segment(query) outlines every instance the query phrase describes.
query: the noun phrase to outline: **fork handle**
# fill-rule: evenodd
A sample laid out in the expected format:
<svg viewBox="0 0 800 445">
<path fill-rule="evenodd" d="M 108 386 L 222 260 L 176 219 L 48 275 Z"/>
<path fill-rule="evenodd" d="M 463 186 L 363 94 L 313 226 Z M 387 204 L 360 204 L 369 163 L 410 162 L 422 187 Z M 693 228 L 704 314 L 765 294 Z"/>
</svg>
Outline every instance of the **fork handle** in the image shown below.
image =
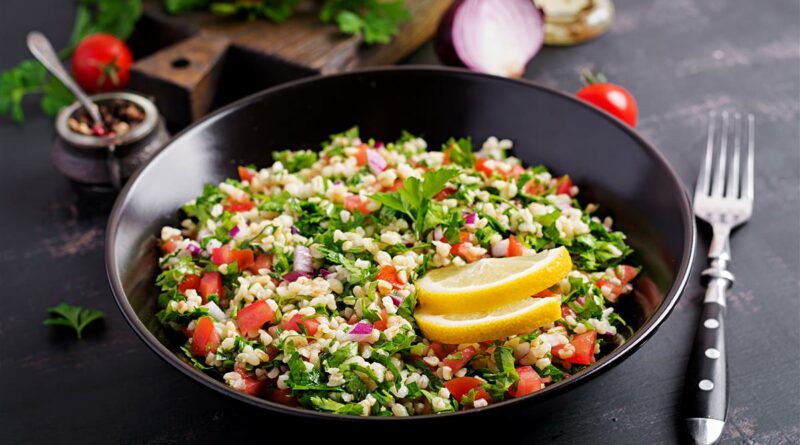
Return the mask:
<svg viewBox="0 0 800 445">
<path fill-rule="evenodd" d="M 733 275 L 721 267 L 712 267 L 702 273 L 710 278 L 707 288 L 697 332 L 690 357 L 686 383 L 686 402 L 684 412 L 690 434 L 696 444 L 709 445 L 716 443 L 720 438 L 726 417 L 727 407 L 727 367 L 725 343 L 725 293 L 733 281 Z"/>
</svg>

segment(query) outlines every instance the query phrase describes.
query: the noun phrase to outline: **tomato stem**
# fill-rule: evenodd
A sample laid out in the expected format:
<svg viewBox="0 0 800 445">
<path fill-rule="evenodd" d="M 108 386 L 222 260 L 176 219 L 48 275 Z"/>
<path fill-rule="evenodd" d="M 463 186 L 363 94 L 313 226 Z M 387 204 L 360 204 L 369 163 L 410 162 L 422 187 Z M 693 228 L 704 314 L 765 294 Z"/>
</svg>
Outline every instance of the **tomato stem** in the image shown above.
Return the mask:
<svg viewBox="0 0 800 445">
<path fill-rule="evenodd" d="M 591 69 L 584 69 L 581 74 L 583 82 L 587 85 L 595 84 L 600 83 L 607 83 L 607 79 L 603 73 L 599 72 L 592 71 Z"/>
</svg>

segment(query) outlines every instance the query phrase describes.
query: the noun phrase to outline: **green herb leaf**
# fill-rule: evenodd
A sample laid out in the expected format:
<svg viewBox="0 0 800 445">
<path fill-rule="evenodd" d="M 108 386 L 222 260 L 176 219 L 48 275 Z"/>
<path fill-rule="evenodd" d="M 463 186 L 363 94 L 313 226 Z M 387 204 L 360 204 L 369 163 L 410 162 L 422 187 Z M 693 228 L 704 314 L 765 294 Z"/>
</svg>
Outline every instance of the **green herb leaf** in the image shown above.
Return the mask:
<svg viewBox="0 0 800 445">
<path fill-rule="evenodd" d="M 92 309 L 86 309 L 64 303 L 47 309 L 54 317 L 44 320 L 44 325 L 59 325 L 73 328 L 76 332 L 77 338 L 81 339 L 84 328 L 94 321 L 102 319 L 104 315 L 103 311 Z"/>
</svg>

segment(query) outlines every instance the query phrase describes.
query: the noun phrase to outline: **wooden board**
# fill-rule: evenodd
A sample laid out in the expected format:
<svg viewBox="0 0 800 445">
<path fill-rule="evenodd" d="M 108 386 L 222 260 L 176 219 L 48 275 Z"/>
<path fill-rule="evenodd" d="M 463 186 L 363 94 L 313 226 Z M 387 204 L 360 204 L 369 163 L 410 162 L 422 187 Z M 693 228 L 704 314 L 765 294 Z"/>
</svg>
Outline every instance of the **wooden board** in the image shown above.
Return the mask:
<svg viewBox="0 0 800 445">
<path fill-rule="evenodd" d="M 322 73 L 334 73 L 363 67 L 396 63 L 407 56 L 433 35 L 440 17 L 453 0 L 406 0 L 413 18 L 402 25 L 401 30 L 388 45 L 365 45 L 359 37 L 342 35 L 335 25 L 320 23 L 313 1 L 305 4 L 293 18 L 279 24 L 263 20 L 246 20 L 218 17 L 206 12 L 196 12 L 173 16 L 164 12 L 161 0 L 145 0 L 143 18 L 133 38 L 132 46 L 152 53 L 138 60 L 132 68 L 131 88 L 155 97 L 160 109 L 170 123 L 181 126 L 200 118 L 214 107 L 267 87 L 292 79 Z"/>
</svg>

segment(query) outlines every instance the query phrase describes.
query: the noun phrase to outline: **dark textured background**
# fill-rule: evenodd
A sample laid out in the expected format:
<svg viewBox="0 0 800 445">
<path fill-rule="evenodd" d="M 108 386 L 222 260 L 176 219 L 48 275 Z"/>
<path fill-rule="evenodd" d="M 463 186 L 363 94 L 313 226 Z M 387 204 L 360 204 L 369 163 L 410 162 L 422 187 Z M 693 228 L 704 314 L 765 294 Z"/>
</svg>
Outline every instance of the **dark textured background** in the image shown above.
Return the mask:
<svg viewBox="0 0 800 445">
<path fill-rule="evenodd" d="M 662 150 L 688 185 L 694 182 L 705 137 L 706 114 L 711 110 L 736 109 L 757 114 L 756 204 L 752 222 L 736 233 L 732 242 L 737 283 L 729 295 L 728 336 L 730 391 L 729 421 L 723 436 L 723 444 L 787 444 L 800 442 L 800 211 L 800 9 L 796 0 L 616 0 L 618 15 L 610 33 L 597 41 L 569 49 L 545 49 L 530 65 L 526 78 L 571 92 L 579 87 L 578 72 L 582 67 L 596 67 L 634 92 L 640 104 L 640 132 Z M 111 297 L 104 273 L 103 240 L 110 199 L 79 195 L 49 164 L 49 148 L 53 136 L 52 121 L 32 111 L 25 126 L 0 121 L 0 267 L 3 285 L 0 315 L 0 443 L 105 443 L 268 442 L 286 434 L 296 440 L 384 441 L 391 432 L 366 429 L 342 422 L 313 424 L 256 410 L 228 400 L 188 380 L 153 355 L 126 325 Z M 424 444 L 435 437 L 452 443 L 451 435 L 491 433 L 496 437 L 520 436 L 531 442 L 626 444 L 683 443 L 679 406 L 684 371 L 703 291 L 696 271 L 679 305 L 657 334 L 628 360 L 588 385 L 508 419 L 487 419 L 479 425 L 443 424 L 390 436 Z M 43 30 L 59 45 L 65 41 L 71 28 L 73 1 L 3 0 L 0 6 L 0 68 L 7 68 L 26 56 L 24 34 L 31 29 Z M 89 330 L 84 341 L 76 341 L 66 332 L 41 325 L 47 307 L 63 301 L 102 309 L 108 314 L 103 325 Z M 410 58 L 411 64 L 436 61 L 429 45 Z M 700 231 L 699 246 L 705 253 L 709 231 Z M 705 265 L 701 254 L 695 268 Z"/>
</svg>

